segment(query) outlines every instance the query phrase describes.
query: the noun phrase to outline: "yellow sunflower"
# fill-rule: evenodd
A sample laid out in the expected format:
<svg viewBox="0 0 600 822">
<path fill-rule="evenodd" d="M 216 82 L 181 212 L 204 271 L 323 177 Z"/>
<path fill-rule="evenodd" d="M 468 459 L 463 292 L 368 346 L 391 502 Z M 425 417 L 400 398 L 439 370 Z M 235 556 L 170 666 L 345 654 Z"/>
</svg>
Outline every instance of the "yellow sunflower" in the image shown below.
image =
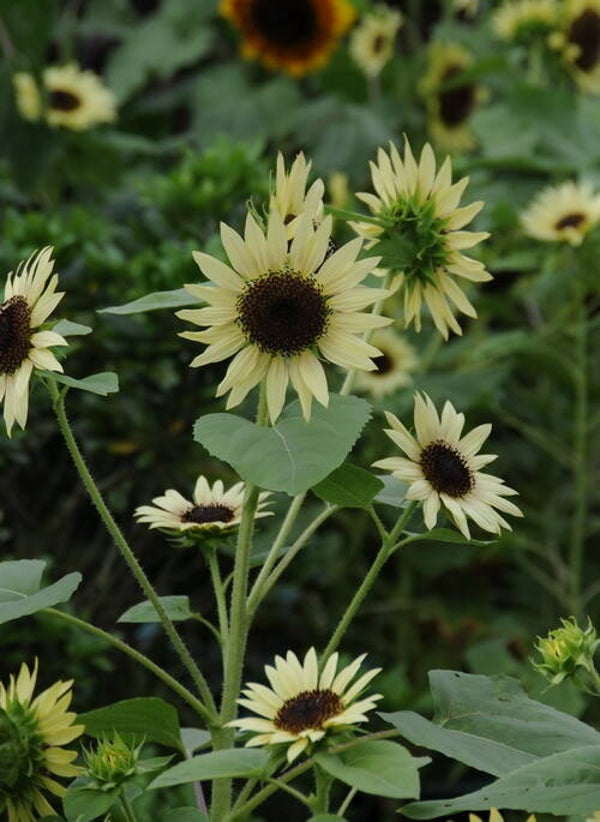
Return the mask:
<svg viewBox="0 0 600 822">
<path fill-rule="evenodd" d="M 54 777 L 75 777 L 82 769 L 72 764 L 78 752 L 62 748 L 84 733 L 84 726 L 74 724 L 76 714 L 68 711 L 72 696 L 72 680 L 56 682 L 33 699 L 38 667 L 36 659 L 32 672 L 23 663 L 17 676 L 11 675 L 8 687 L 0 683 L 0 706 L 4 732 L 8 744 L 14 746 L 14 755 L 3 760 L 3 772 L 0 781 L 0 811 L 3 806 L 7 814 L 7 822 L 32 822 L 47 815 L 54 815 L 56 811 L 44 796 L 44 791 L 62 797 L 67 790 Z"/>
<path fill-rule="evenodd" d="M 275 184 L 271 193 L 270 202 L 270 211 L 277 211 L 286 226 L 288 239 L 292 239 L 299 215 L 307 211 L 315 223 L 323 219 L 323 206 L 324 184 L 320 178 L 314 181 L 307 192 L 307 183 L 312 163 L 306 160 L 303 152 L 299 152 L 287 173 L 283 156 L 279 151 L 277 158 Z"/>
<path fill-rule="evenodd" d="M 471 151 L 475 146 L 475 139 L 468 120 L 475 110 L 487 97 L 486 89 L 470 80 L 460 81 L 460 75 L 474 62 L 471 54 L 464 48 L 457 44 L 434 42 L 428 49 L 428 67 L 419 84 L 419 91 L 425 100 L 427 111 L 429 132 L 433 141 L 440 149 L 450 152 Z"/>
<path fill-rule="evenodd" d="M 352 32 L 349 44 L 349 52 L 352 58 L 367 77 L 376 77 L 393 56 L 396 35 L 403 21 L 403 17 L 401 13 L 382 4 L 377 4 L 371 13 L 366 14 Z"/>
<path fill-rule="evenodd" d="M 16 273 L 9 273 L 4 291 L 4 300 L 0 307 L 0 399 L 3 403 L 6 428 L 9 436 L 15 422 L 25 429 L 28 412 L 30 378 L 34 369 L 62 372 L 63 368 L 50 350 L 50 346 L 67 345 L 66 339 L 52 330 L 35 330 L 45 322 L 63 297 L 64 292 L 56 292 L 58 276 L 52 274 L 54 262 L 51 258 L 52 248 L 46 247 L 18 266 Z"/>
<path fill-rule="evenodd" d="M 227 533 L 236 529 L 240 522 L 243 508 L 245 486 L 243 482 L 236 483 L 226 491 L 222 480 L 217 480 L 211 487 L 204 476 L 200 475 L 195 484 L 192 501 L 187 499 L 174 489 L 167 489 L 164 495 L 153 499 L 153 505 L 144 505 L 136 508 L 135 515 L 139 522 L 148 524 L 150 530 L 155 528 L 173 536 L 184 535 L 192 537 Z M 273 512 L 263 511 L 270 492 L 261 492 L 255 517 L 269 516 Z"/>
<path fill-rule="evenodd" d="M 370 339 L 371 343 L 381 350 L 381 355 L 373 358 L 377 368 L 373 371 L 357 373 L 355 384 L 356 390 L 370 393 L 375 399 L 379 399 L 394 392 L 399 388 L 409 385 L 412 381 L 411 372 L 417 368 L 419 360 L 415 349 L 391 327 L 377 330 Z"/>
<path fill-rule="evenodd" d="M 257 0 L 220 0 L 219 12 L 239 30 L 242 38 L 242 55 L 247 59 L 258 59 L 269 68 L 282 70 L 293 76 L 299 77 L 324 66 L 329 60 L 340 39 L 350 27 L 355 17 L 354 6 L 347 0 Z"/>
<path fill-rule="evenodd" d="M 305 419 L 310 419 L 312 397 L 326 407 L 329 397 L 326 375 L 319 357 L 348 369 L 372 370 L 376 368 L 371 358 L 380 354 L 379 350 L 359 337 L 364 331 L 389 324 L 392 320 L 360 311 L 388 294 L 385 290 L 358 285 L 378 263 L 379 258 L 357 259 L 362 243 L 360 239 L 350 241 L 328 256 L 332 218 L 328 216 L 315 228 L 311 215 L 305 212 L 299 218 L 292 242 L 288 243 L 286 228 L 278 212 L 274 210 L 269 216 L 266 235 L 251 215 L 247 215 L 244 239 L 226 224 L 221 225 L 221 240 L 230 261 L 227 265 L 205 253 L 195 252 L 194 259 L 212 284 L 185 285 L 192 295 L 209 304 L 207 308 L 179 310 L 176 316 L 209 329 L 203 331 L 183 332 L 181 336 L 207 345 L 206 350 L 192 361 L 193 368 L 233 357 L 224 378 L 217 388 L 217 397 L 229 393 L 227 409 L 239 404 L 254 386 L 265 380 L 268 412 L 272 423 L 276 421 L 285 402 L 289 382 L 298 394 Z"/>
<path fill-rule="evenodd" d="M 576 85 L 584 93 L 600 94 L 600 0 L 563 0 L 560 16 L 560 30 L 551 36 L 550 42 L 552 46 L 559 49 L 567 69 Z"/>
<path fill-rule="evenodd" d="M 390 427 L 385 433 L 408 456 L 386 458 L 373 463 L 377 467 L 388 470 L 397 478 L 410 483 L 405 498 L 422 502 L 426 528 L 431 530 L 435 527 L 440 509 L 443 505 L 463 535 L 470 540 L 467 517 L 471 518 L 484 530 L 499 534 L 502 527 L 511 530 L 510 526 L 495 509 L 514 516 L 522 516 L 520 509 L 504 497 L 515 495 L 516 491 L 506 486 L 501 478 L 481 472 L 481 468 L 496 459 L 495 455 L 477 454 L 492 429 L 490 424 L 481 425 L 463 436 L 464 414 L 457 412 L 448 400 L 445 404 L 440 417 L 429 396 L 416 393 L 415 398 L 414 423 L 417 437 L 411 434 L 395 415 L 385 412 Z"/>
<path fill-rule="evenodd" d="M 25 72 L 17 73 L 13 78 L 17 108 L 24 118 L 30 120 L 40 120 L 43 116 L 51 127 L 62 127 L 77 131 L 87 130 L 95 124 L 113 122 L 116 116 L 116 101 L 114 95 L 104 85 L 96 74 L 88 70 L 81 70 L 75 63 L 62 66 L 53 66 L 45 69 L 42 76 L 43 90 L 41 94 L 33 77 Z"/>
<path fill-rule="evenodd" d="M 258 716 L 233 720 L 228 725 L 257 734 L 246 743 L 246 747 L 288 744 L 287 759 L 290 764 L 305 750 L 321 740 L 328 734 L 348 730 L 352 726 L 367 720 L 366 713 L 374 708 L 383 695 L 375 694 L 355 701 L 381 669 L 373 669 L 365 673 L 350 686 L 367 654 L 362 655 L 336 674 L 339 656 L 336 652 L 329 658 L 320 676 L 316 652 L 312 647 L 306 654 L 302 663 L 293 652 L 288 651 L 285 659 L 277 655 L 274 666 L 265 666 L 265 672 L 272 688 L 256 683 L 248 683 L 238 703 Z"/>
<path fill-rule="evenodd" d="M 404 317 L 406 327 L 413 321 L 417 331 L 421 330 L 421 309 L 424 301 L 439 332 L 447 340 L 450 329 L 457 334 L 463 333 L 453 313 L 453 307 L 472 318 L 476 316 L 475 309 L 455 281 L 455 276 L 478 283 L 492 279 L 483 264 L 462 254 L 462 250 L 473 246 L 490 235 L 486 232 L 471 232 L 463 230 L 484 205 L 481 201 L 459 208 L 459 201 L 468 183 L 467 176 L 453 185 L 451 179 L 451 161 L 448 156 L 436 174 L 436 161 L 431 145 L 425 144 L 418 164 L 406 139 L 403 160 L 394 145 L 390 142 L 390 155 L 380 148 L 376 163 L 371 163 L 372 182 L 376 193 L 357 193 L 357 197 L 365 203 L 378 220 L 377 224 L 357 222 L 351 224 L 359 235 L 369 240 L 369 248 L 383 242 L 381 249 L 385 252 L 383 266 L 398 273 L 397 285 L 404 291 Z"/>
<path fill-rule="evenodd" d="M 580 245 L 589 231 L 600 221 L 600 195 L 594 193 L 590 183 L 567 181 L 556 186 L 550 186 L 540 191 L 521 216 L 521 223 L 526 234 L 536 239 L 551 242 L 566 242 L 573 246 Z"/>
<path fill-rule="evenodd" d="M 558 22 L 559 6 L 556 0 L 506 0 L 492 15 L 492 25 L 498 35 L 505 40 L 526 43 L 539 37 L 545 39 L 555 28 Z"/>
</svg>

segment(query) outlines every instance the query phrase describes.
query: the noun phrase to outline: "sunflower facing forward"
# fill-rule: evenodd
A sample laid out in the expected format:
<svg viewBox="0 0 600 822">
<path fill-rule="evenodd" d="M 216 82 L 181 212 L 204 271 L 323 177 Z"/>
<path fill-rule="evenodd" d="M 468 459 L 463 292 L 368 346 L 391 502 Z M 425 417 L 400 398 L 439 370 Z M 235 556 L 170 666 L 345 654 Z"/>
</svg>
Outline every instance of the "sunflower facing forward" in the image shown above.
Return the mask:
<svg viewBox="0 0 600 822">
<path fill-rule="evenodd" d="M 238 29 L 242 38 L 242 55 L 247 59 L 257 59 L 270 68 L 282 70 L 293 76 L 299 77 L 324 66 L 329 60 L 340 39 L 350 27 L 355 18 L 355 11 L 349 0 L 257 0 L 220 0 L 219 12 Z"/>
<path fill-rule="evenodd" d="M 477 316 L 474 308 L 454 279 L 458 277 L 468 281 L 483 282 L 492 279 L 483 264 L 460 253 L 464 249 L 470 248 L 489 236 L 488 232 L 471 232 L 463 230 L 484 205 L 481 201 L 459 208 L 459 202 L 468 182 L 467 176 L 452 185 L 451 178 L 451 161 L 448 156 L 436 174 L 435 155 L 430 145 L 425 144 L 418 164 L 406 140 L 403 160 L 391 142 L 389 155 L 380 147 L 376 163 L 371 162 L 372 182 L 376 193 L 357 193 L 357 197 L 369 207 L 378 223 L 355 222 L 351 225 L 359 235 L 370 240 L 370 246 L 385 253 L 382 266 L 399 273 L 398 282 L 404 293 L 404 317 L 406 326 L 413 322 L 416 330 L 420 332 L 422 303 L 426 304 L 438 330 L 446 340 L 450 330 L 457 334 L 463 333 L 453 313 L 454 308 L 471 317 Z"/>
<path fill-rule="evenodd" d="M 440 417 L 429 396 L 415 394 L 414 422 L 416 433 L 415 438 L 394 415 L 386 412 L 386 418 L 391 427 L 385 432 L 407 456 L 386 458 L 375 462 L 375 466 L 391 471 L 395 477 L 410 484 L 405 498 L 422 502 L 426 528 L 431 530 L 435 527 L 440 509 L 443 505 L 463 535 L 470 540 L 467 517 L 471 518 L 484 530 L 499 534 L 502 527 L 511 530 L 510 526 L 497 511 L 522 517 L 520 509 L 504 497 L 515 495 L 516 491 L 506 486 L 501 478 L 481 472 L 481 468 L 495 460 L 497 456 L 477 453 L 491 432 L 491 424 L 480 425 L 462 437 L 465 415 L 457 412 L 448 400 L 445 404 Z"/>
<path fill-rule="evenodd" d="M 0 810 L 6 809 L 8 822 L 31 822 L 56 812 L 44 795 L 45 791 L 60 797 L 67 791 L 54 777 L 75 777 L 82 769 L 72 764 L 78 752 L 62 748 L 84 732 L 84 726 L 74 724 L 76 714 L 68 711 L 72 697 L 72 680 L 56 682 L 33 699 L 38 669 L 36 660 L 32 671 L 23 663 L 17 676 L 11 675 L 8 687 L 0 683 L 0 721 L 2 725 L 2 741 L 3 757 L 0 778 Z"/>
<path fill-rule="evenodd" d="M 549 242 L 565 242 L 576 247 L 581 244 L 590 230 L 600 222 L 600 195 L 594 193 L 590 183 L 567 181 L 556 186 L 550 186 L 540 191 L 520 217 L 525 234 L 539 240 Z"/>
<path fill-rule="evenodd" d="M 207 330 L 182 332 L 181 336 L 207 345 L 206 350 L 192 361 L 193 368 L 234 357 L 217 389 L 217 397 L 228 393 L 227 409 L 239 404 L 254 386 L 265 380 L 267 406 L 271 421 L 275 423 L 284 405 L 287 388 L 290 381 L 299 397 L 305 419 L 310 419 L 312 397 L 326 407 L 329 397 L 326 375 L 319 357 L 348 369 L 371 370 L 376 368 L 371 358 L 380 354 L 379 350 L 356 336 L 367 330 L 389 324 L 391 320 L 360 311 L 388 294 L 382 289 L 358 285 L 378 263 L 379 258 L 357 259 L 362 243 L 360 239 L 352 240 L 327 257 L 331 232 L 331 217 L 327 217 L 315 228 L 311 214 L 305 212 L 299 218 L 292 242 L 288 244 L 286 226 L 277 211 L 270 213 L 266 236 L 251 215 L 247 215 L 244 239 L 224 223 L 221 227 L 221 240 L 232 265 L 227 265 L 205 253 L 195 252 L 194 259 L 212 284 L 186 285 L 188 292 L 207 303 L 208 307 L 178 311 L 176 316 L 201 326 L 208 326 Z"/>
<path fill-rule="evenodd" d="M 586 93 L 600 94 L 600 0 L 566 0 L 561 4 L 559 30 L 551 35 L 550 44 L 559 50 L 567 70 L 579 90 Z"/>
<path fill-rule="evenodd" d="M 367 654 L 362 655 L 336 674 L 339 654 L 331 654 L 320 675 L 315 649 L 311 648 L 306 654 L 302 663 L 293 652 L 288 651 L 285 659 L 277 655 L 274 666 L 266 666 L 265 672 L 272 688 L 256 683 L 248 683 L 238 703 L 257 716 L 233 720 L 228 725 L 257 734 L 246 743 L 246 747 L 288 744 L 287 759 L 290 764 L 304 751 L 330 733 L 342 731 L 367 720 L 366 713 L 374 708 L 382 695 L 374 694 L 356 701 L 370 681 L 379 673 L 380 669 L 373 669 L 363 674 L 350 686 Z"/>
</svg>

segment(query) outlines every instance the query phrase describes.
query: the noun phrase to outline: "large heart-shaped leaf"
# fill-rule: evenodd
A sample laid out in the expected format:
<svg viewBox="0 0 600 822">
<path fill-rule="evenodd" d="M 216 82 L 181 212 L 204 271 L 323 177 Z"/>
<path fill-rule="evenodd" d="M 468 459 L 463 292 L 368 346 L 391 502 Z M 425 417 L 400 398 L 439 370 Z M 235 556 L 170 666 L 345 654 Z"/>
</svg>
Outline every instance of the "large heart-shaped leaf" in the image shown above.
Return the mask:
<svg viewBox="0 0 600 822">
<path fill-rule="evenodd" d="M 0 624 L 32 614 L 40 610 L 68 601 L 81 582 L 81 574 L 74 572 L 63 577 L 57 582 L 44 588 L 40 587 L 42 574 L 46 564 L 39 560 L 20 560 L 0 563 Z"/>
</svg>

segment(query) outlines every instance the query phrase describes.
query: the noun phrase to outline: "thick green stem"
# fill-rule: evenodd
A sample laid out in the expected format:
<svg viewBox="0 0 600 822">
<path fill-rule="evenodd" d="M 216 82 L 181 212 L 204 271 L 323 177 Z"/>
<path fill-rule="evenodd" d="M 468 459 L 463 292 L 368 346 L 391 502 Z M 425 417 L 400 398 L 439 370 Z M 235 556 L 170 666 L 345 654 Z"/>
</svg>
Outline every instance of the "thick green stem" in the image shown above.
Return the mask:
<svg viewBox="0 0 600 822">
<path fill-rule="evenodd" d="M 329 807 L 329 794 L 332 781 L 332 777 L 317 764 L 315 762 L 314 767 L 315 788 L 316 790 L 315 796 L 311 804 L 314 815 L 321 814 L 327 814 Z"/>
<path fill-rule="evenodd" d="M 130 802 L 126 795 L 124 789 L 120 796 L 120 803 L 123 814 L 125 818 L 126 822 L 137 822 L 137 818 Z"/>
<path fill-rule="evenodd" d="M 146 597 L 152 603 L 173 646 L 192 678 L 205 705 L 204 716 L 209 725 L 216 719 L 216 707 L 210 690 L 206 681 L 176 629 L 154 589 L 110 512 L 86 464 L 72 431 L 65 411 L 64 400 L 54 380 L 48 377 L 46 383 L 52 399 L 59 426 L 72 459 L 83 483 L 107 530 Z"/>
<path fill-rule="evenodd" d="M 346 609 L 331 638 L 320 658 L 321 667 L 325 664 L 327 660 L 336 649 L 355 615 L 375 581 L 388 558 L 395 548 L 397 539 L 404 529 L 417 506 L 417 502 L 410 502 L 391 531 L 384 540 L 370 568 Z"/>
<path fill-rule="evenodd" d="M 210 549 L 206 555 L 211 575 L 211 579 L 216 601 L 218 614 L 220 640 L 223 651 L 223 655 L 225 655 L 227 646 L 229 629 L 227 608 L 225 598 L 225 592 L 220 570 L 217 553 L 215 549 Z"/>
</svg>

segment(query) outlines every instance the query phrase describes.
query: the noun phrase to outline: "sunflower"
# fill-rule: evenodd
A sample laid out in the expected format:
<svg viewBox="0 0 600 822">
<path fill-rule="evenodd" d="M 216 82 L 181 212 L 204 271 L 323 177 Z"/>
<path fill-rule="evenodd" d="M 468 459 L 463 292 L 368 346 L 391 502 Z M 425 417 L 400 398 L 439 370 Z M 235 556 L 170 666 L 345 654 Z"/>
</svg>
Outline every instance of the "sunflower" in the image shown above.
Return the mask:
<svg viewBox="0 0 600 822">
<path fill-rule="evenodd" d="M 585 182 L 567 181 L 559 185 L 548 187 L 539 192 L 521 216 L 521 223 L 526 234 L 538 240 L 553 242 L 566 242 L 573 246 L 580 245 L 589 231 L 600 221 L 600 195 L 594 194 L 591 185 Z"/>
<path fill-rule="evenodd" d="M 504 818 L 497 809 L 491 808 L 489 815 L 488 822 L 504 822 Z M 485 822 L 482 818 L 477 815 L 470 813 L 469 816 L 469 822 Z M 525 822 L 536 822 L 536 817 L 532 814 L 526 818 Z"/>
<path fill-rule="evenodd" d="M 194 259 L 212 283 L 185 286 L 191 294 L 208 303 L 208 307 L 178 311 L 176 316 L 209 329 L 197 332 L 183 332 L 180 336 L 207 344 L 206 350 L 192 361 L 193 368 L 234 357 L 217 389 L 217 397 L 229 392 L 227 409 L 239 404 L 253 387 L 264 380 L 266 384 L 266 400 L 271 422 L 276 421 L 284 404 L 289 381 L 298 394 L 305 419 L 310 419 L 312 396 L 326 407 L 329 399 L 326 375 L 318 355 L 347 369 L 374 370 L 376 366 L 370 358 L 380 354 L 379 350 L 357 336 L 366 330 L 388 324 L 392 321 L 360 310 L 388 294 L 382 289 L 358 285 L 378 263 L 379 258 L 357 259 L 362 243 L 360 239 L 350 241 L 328 256 L 331 228 L 330 215 L 315 227 L 311 215 L 305 212 L 300 216 L 292 243 L 288 244 L 285 226 L 277 210 L 270 213 L 265 235 L 252 216 L 247 214 L 244 239 L 224 223 L 221 227 L 221 240 L 232 265 L 227 265 L 205 253 L 194 252 Z"/>
<path fill-rule="evenodd" d="M 306 159 L 302 152 L 298 153 L 288 173 L 285 168 L 285 161 L 280 151 L 277 156 L 275 185 L 271 193 L 270 202 L 270 211 L 277 211 L 286 226 L 288 239 L 292 239 L 299 215 L 305 212 L 309 213 L 315 223 L 321 222 L 323 215 L 324 182 L 319 178 L 306 191 L 307 183 L 312 163 Z"/>
<path fill-rule="evenodd" d="M 54 262 L 51 258 L 52 248 L 47 247 L 31 255 L 26 263 L 20 263 L 15 274 L 9 272 L 4 292 L 4 301 L 0 306 L 0 399 L 4 404 L 4 419 L 9 437 L 15 420 L 23 429 L 27 422 L 29 392 L 29 381 L 34 368 L 62 372 L 63 368 L 48 347 L 67 344 L 66 340 L 54 331 L 47 330 L 35 331 L 49 316 L 63 297 L 64 292 L 56 292 L 58 276 L 52 274 Z"/>
<path fill-rule="evenodd" d="M 373 358 L 377 367 L 375 371 L 357 373 L 355 384 L 357 391 L 369 392 L 376 400 L 394 392 L 399 388 L 412 383 L 411 372 L 415 370 L 418 364 L 418 357 L 414 347 L 407 342 L 392 328 L 384 328 L 376 331 L 369 340 L 382 352 L 380 356 Z"/>
<path fill-rule="evenodd" d="M 247 59 L 258 59 L 269 68 L 282 70 L 293 76 L 298 77 L 323 67 L 328 61 L 338 42 L 354 21 L 355 9 L 348 0 L 260 0 L 220 0 L 219 12 L 239 30 L 242 38 L 242 56 Z"/>
<path fill-rule="evenodd" d="M 30 120 L 39 120 L 44 116 L 48 124 L 53 127 L 62 127 L 77 131 L 85 130 L 99 123 L 112 122 L 116 116 L 116 104 L 114 96 L 103 84 L 96 74 L 88 70 L 81 70 L 75 63 L 62 66 L 54 66 L 46 68 L 42 75 L 43 92 L 41 94 L 33 77 L 29 74 L 21 72 L 14 75 L 13 80 L 16 96 L 16 105 L 23 118 Z"/>
<path fill-rule="evenodd" d="M 600 94 L 600 0 L 565 0 L 561 8 L 560 23 L 560 31 L 551 36 L 550 41 L 552 46 L 559 49 L 566 66 L 576 85 L 582 92 Z"/>
<path fill-rule="evenodd" d="M 444 506 L 463 535 L 470 540 L 467 516 L 474 520 L 483 530 L 499 534 L 501 527 L 511 530 L 509 525 L 495 509 L 516 516 L 522 516 L 521 511 L 511 502 L 504 498 L 518 493 L 505 485 L 502 479 L 480 472 L 481 468 L 495 460 L 495 455 L 477 454 L 492 429 L 490 424 L 481 425 L 461 437 L 465 420 L 464 415 L 456 411 L 450 402 L 446 401 L 440 418 L 431 399 L 425 394 L 416 393 L 415 398 L 414 420 L 416 439 L 393 414 L 386 412 L 386 418 L 391 427 L 385 431 L 392 440 L 408 457 L 391 457 L 374 462 L 375 466 L 391 471 L 394 477 L 410 483 L 405 498 L 422 502 L 426 528 L 431 530 L 435 527 L 440 507 Z"/>
<path fill-rule="evenodd" d="M 417 165 L 409 144 L 405 139 L 404 161 L 400 157 L 395 146 L 390 142 L 390 156 L 380 147 L 376 163 L 371 162 L 372 182 L 376 193 L 357 193 L 357 197 L 365 203 L 379 220 L 378 224 L 357 222 L 351 224 L 358 234 L 370 240 L 369 247 L 382 242 L 381 249 L 385 252 L 383 266 L 399 273 L 397 284 L 404 292 L 405 326 L 413 322 L 417 331 L 421 330 L 421 308 L 424 300 L 439 331 L 446 340 L 450 329 L 457 334 L 463 333 L 453 313 L 452 303 L 458 310 L 471 317 L 476 317 L 476 311 L 453 278 L 458 276 L 477 283 L 492 279 L 483 264 L 460 253 L 462 249 L 470 248 L 489 236 L 488 232 L 470 232 L 462 230 L 483 207 L 481 200 L 458 209 L 459 201 L 468 183 L 468 176 L 453 184 L 451 180 L 451 161 L 448 156 L 437 173 L 434 152 L 428 143 L 424 147 Z"/>
<path fill-rule="evenodd" d="M 66 793 L 66 788 L 52 777 L 76 777 L 82 769 L 72 764 L 78 752 L 62 748 L 84 732 L 84 725 L 75 725 L 76 714 L 67 710 L 71 701 L 73 680 L 56 682 L 33 699 L 38 670 L 37 659 L 31 672 L 23 662 L 17 677 L 12 674 L 7 688 L 0 682 L 0 704 L 3 727 L 3 748 L 8 744 L 12 750 L 11 756 L 4 756 L 0 784 L 0 810 L 3 806 L 8 815 L 7 822 L 30 822 L 57 813 L 44 796 L 44 790 L 60 797 Z"/>
<path fill-rule="evenodd" d="M 557 27 L 559 7 L 556 0 L 506 0 L 492 15 L 492 25 L 496 32 L 501 38 L 509 41 L 527 43 L 538 38 L 544 39 Z"/>
<path fill-rule="evenodd" d="M 398 31 L 403 21 L 403 16 L 399 11 L 390 9 L 385 5 L 377 4 L 371 13 L 364 16 L 357 27 L 352 32 L 349 45 L 349 53 L 356 63 L 367 77 L 376 77 L 393 56 L 395 39 Z"/>
<path fill-rule="evenodd" d="M 427 110 L 429 131 L 435 144 L 445 151 L 458 152 L 473 150 L 476 141 L 468 122 L 476 107 L 488 97 L 483 87 L 468 80 L 464 81 L 460 80 L 460 76 L 474 61 L 469 52 L 460 45 L 440 42 L 435 42 L 428 49 L 428 69 L 419 84 L 419 90 L 425 101 Z"/>
<path fill-rule="evenodd" d="M 136 509 L 135 516 L 140 523 L 147 523 L 150 529 L 158 529 L 172 536 L 182 536 L 189 537 L 193 543 L 195 537 L 201 538 L 210 535 L 227 533 L 236 529 L 241 520 L 243 507 L 245 486 L 243 482 L 237 483 L 226 491 L 221 480 L 217 480 L 211 487 L 204 476 L 200 475 L 196 481 L 192 500 L 187 499 L 174 489 L 167 489 L 164 495 L 153 499 L 154 505 L 143 505 Z M 273 513 L 263 510 L 270 492 L 261 492 L 255 518 L 268 516 Z"/>
<path fill-rule="evenodd" d="M 367 720 L 366 713 L 374 708 L 382 695 L 376 694 L 355 701 L 367 685 L 382 669 L 373 669 L 365 673 L 350 686 L 367 654 L 362 655 L 336 674 L 339 656 L 336 652 L 328 659 L 320 676 L 315 649 L 311 648 L 306 654 L 302 663 L 293 652 L 288 651 L 286 657 L 275 656 L 275 666 L 265 666 L 265 672 L 272 688 L 256 683 L 248 683 L 238 703 L 258 716 L 233 720 L 227 725 L 257 734 L 246 743 L 246 747 L 284 744 L 288 745 L 287 760 L 291 763 L 305 750 L 328 734 L 347 730 L 352 726 Z"/>
</svg>

